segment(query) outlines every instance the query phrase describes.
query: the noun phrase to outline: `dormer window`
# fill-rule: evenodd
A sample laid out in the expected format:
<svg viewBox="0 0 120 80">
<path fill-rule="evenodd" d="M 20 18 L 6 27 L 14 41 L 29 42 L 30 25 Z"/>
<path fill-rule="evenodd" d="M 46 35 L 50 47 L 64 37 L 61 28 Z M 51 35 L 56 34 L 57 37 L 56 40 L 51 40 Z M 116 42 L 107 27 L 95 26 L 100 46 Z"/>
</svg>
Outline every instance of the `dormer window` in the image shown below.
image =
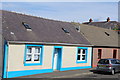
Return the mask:
<svg viewBox="0 0 120 80">
<path fill-rule="evenodd" d="M 31 31 L 31 28 L 26 22 L 22 22 L 22 23 L 27 30 Z"/>
</svg>

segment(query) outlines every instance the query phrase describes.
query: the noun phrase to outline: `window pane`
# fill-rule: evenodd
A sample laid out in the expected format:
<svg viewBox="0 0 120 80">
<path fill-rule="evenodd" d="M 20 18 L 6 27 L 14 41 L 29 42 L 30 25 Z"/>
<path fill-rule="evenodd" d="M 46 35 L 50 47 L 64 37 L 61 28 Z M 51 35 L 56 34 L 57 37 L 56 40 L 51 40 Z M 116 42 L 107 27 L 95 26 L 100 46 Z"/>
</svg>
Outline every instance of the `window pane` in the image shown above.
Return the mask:
<svg viewBox="0 0 120 80">
<path fill-rule="evenodd" d="M 117 60 L 117 64 L 120 64 L 120 60 Z"/>
<path fill-rule="evenodd" d="M 105 60 L 104 64 L 105 62 L 105 64 L 109 64 L 109 60 Z"/>
<path fill-rule="evenodd" d="M 27 53 L 32 53 L 32 48 L 30 47 L 27 48 Z"/>
<path fill-rule="evenodd" d="M 80 60 L 80 55 L 78 55 L 77 60 Z"/>
<path fill-rule="evenodd" d="M 81 52 L 81 49 L 78 49 L 78 54 L 82 53 Z"/>
<path fill-rule="evenodd" d="M 32 59 L 32 55 L 28 55 L 27 53 L 26 57 L 26 61 L 31 61 Z"/>
<path fill-rule="evenodd" d="M 83 48 L 83 54 L 87 53 L 86 52 L 85 48 L 84 50 Z"/>
<path fill-rule="evenodd" d="M 34 61 L 39 61 L 40 59 L 39 60 L 40 56 L 41 55 L 35 54 L 34 57 Z"/>
<path fill-rule="evenodd" d="M 85 60 L 85 55 L 82 55 L 82 60 Z"/>
<path fill-rule="evenodd" d="M 109 60 L 105 59 L 101 59 L 101 61 L 100 59 L 98 63 L 101 64 L 109 64 Z"/>
<path fill-rule="evenodd" d="M 112 65 L 113 64 L 116 64 L 118 62 L 115 60 L 111 60 Z"/>
<path fill-rule="evenodd" d="M 35 53 L 40 53 L 40 49 L 42 49 L 40 47 L 36 47 L 35 49 Z"/>
</svg>

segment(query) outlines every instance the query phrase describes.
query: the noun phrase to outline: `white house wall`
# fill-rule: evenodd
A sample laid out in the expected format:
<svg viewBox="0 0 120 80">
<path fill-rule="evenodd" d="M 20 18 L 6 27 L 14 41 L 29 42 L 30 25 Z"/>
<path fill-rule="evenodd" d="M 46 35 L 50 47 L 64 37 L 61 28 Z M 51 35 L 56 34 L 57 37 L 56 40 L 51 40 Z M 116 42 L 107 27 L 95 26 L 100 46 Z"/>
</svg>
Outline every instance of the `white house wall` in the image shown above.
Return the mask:
<svg viewBox="0 0 120 80">
<path fill-rule="evenodd" d="M 43 45 L 43 60 L 42 65 L 26 66 L 24 66 L 24 62 L 25 50 L 25 44 L 9 44 L 8 47 L 7 59 L 7 63 L 6 63 L 7 65 L 6 70 L 7 74 L 3 75 L 7 78 L 9 78 L 23 76 L 37 74 L 43 73 L 52 72 L 54 71 L 52 65 L 53 67 L 53 58 L 54 48 L 56 48 L 52 45 Z M 86 47 L 88 48 L 87 63 L 76 63 L 77 51 L 78 47 L 72 46 L 62 46 L 62 58 L 61 67 L 60 71 L 71 70 L 76 69 L 80 69 L 91 68 L 91 56 L 92 48 L 90 47 Z"/>
<path fill-rule="evenodd" d="M 91 62 L 92 48 L 90 47 L 88 47 L 88 52 L 87 59 L 87 63 L 76 63 L 76 57 L 77 51 L 77 47 L 72 47 L 64 46 L 63 48 L 62 59 L 63 63 L 62 61 L 62 68 L 67 68 L 71 67 L 69 68 L 74 67 L 80 67 L 91 66 Z"/>
<path fill-rule="evenodd" d="M 44 46 L 43 59 L 43 65 L 37 66 L 39 65 L 35 66 L 24 66 L 24 56 L 25 50 L 25 46 L 23 43 L 22 45 L 20 44 L 14 45 L 16 44 L 10 44 L 9 46 L 8 57 L 9 55 L 8 60 L 8 71 L 14 71 L 27 70 L 42 69 L 51 69 L 52 67 L 52 63 L 51 65 L 52 61 L 52 57 L 53 47 L 51 46 Z"/>
</svg>

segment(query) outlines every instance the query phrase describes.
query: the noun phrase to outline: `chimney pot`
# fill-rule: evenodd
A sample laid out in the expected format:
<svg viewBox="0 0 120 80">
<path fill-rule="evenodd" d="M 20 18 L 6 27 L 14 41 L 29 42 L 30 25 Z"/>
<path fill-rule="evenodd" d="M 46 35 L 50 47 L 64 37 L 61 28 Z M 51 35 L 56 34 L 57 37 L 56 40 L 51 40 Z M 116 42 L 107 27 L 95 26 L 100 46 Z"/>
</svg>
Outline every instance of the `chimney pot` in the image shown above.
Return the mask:
<svg viewBox="0 0 120 80">
<path fill-rule="evenodd" d="M 107 22 L 111 21 L 110 20 L 109 16 L 107 19 Z"/>
<path fill-rule="evenodd" d="M 90 18 L 89 21 L 90 22 L 94 21 Z"/>
</svg>

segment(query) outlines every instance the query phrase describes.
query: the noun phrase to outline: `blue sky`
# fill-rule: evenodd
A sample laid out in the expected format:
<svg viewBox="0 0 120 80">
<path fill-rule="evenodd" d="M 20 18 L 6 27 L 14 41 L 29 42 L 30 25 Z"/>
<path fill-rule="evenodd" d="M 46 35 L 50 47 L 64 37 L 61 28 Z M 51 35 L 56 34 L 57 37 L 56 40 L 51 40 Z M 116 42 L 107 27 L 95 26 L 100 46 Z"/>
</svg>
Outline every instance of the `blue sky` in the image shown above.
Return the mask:
<svg viewBox="0 0 120 80">
<path fill-rule="evenodd" d="M 70 21 L 81 22 L 79 23 L 85 22 L 89 20 L 89 18 L 91 18 L 95 21 L 101 21 L 106 20 L 107 17 L 110 17 L 112 21 L 113 20 L 117 21 L 118 19 L 118 2 L 4 2 L 6 3 L 2 3 L 2 9 L 12 11 L 28 14 L 35 16 L 39 16 L 42 17 L 56 20 L 65 21 L 72 22 Z"/>
</svg>

